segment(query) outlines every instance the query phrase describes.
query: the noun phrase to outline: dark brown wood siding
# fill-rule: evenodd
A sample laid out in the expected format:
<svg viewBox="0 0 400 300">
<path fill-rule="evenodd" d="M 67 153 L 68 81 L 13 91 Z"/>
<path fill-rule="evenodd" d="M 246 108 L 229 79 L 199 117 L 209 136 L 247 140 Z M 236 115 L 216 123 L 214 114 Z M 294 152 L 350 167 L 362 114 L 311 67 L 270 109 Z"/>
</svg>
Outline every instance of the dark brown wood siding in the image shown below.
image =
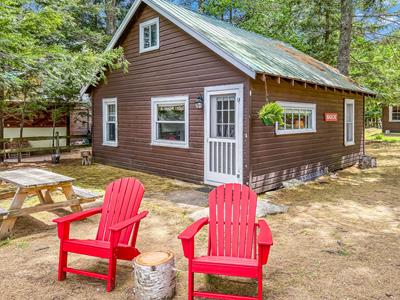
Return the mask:
<svg viewBox="0 0 400 300">
<path fill-rule="evenodd" d="M 299 85 L 293 86 L 284 80 L 279 84 L 272 80 L 267 80 L 267 90 L 270 101 L 283 101 L 315 103 L 317 112 L 316 118 L 317 124 L 317 133 L 311 133 L 284 135 L 277 136 L 273 127 L 265 127 L 258 118 L 258 111 L 266 101 L 265 83 L 259 79 L 251 81 L 252 96 L 251 97 L 252 109 L 250 145 L 251 175 L 251 185 L 257 192 L 261 192 L 280 187 L 283 181 L 318 172 L 327 167 L 331 171 L 350 166 L 357 162 L 359 154 L 363 152 L 363 96 L 352 94 L 344 94 L 312 87 L 305 88 Z M 344 146 L 344 126 L 343 122 L 345 98 L 355 99 L 355 146 Z M 323 117 L 324 112 L 338 112 L 338 122 L 324 122 Z"/>
<path fill-rule="evenodd" d="M 248 96 L 248 77 L 187 34 L 165 18 L 160 15 L 160 50 L 139 54 L 139 23 L 159 15 L 150 8 L 143 4 L 123 39 L 121 44 L 125 51 L 125 56 L 130 63 L 129 73 L 124 74 L 120 71 L 114 72 L 108 76 L 106 84 L 100 84 L 93 92 L 93 133 L 94 137 L 93 152 L 96 161 L 122 167 L 141 170 L 184 180 L 198 182 L 203 182 L 203 145 L 204 141 L 203 130 L 204 110 L 194 108 L 194 99 L 204 92 L 204 87 L 231 84 L 244 83 L 244 94 Z M 189 95 L 190 102 L 189 117 L 190 123 L 189 136 L 189 149 L 151 146 L 151 98 L 158 96 L 175 96 L 178 95 Z M 108 147 L 102 145 L 102 98 L 116 97 L 118 101 L 118 147 Z M 248 132 L 247 123 L 245 122 L 244 133 Z"/>
<path fill-rule="evenodd" d="M 400 132 L 400 122 L 390 122 L 389 119 L 389 108 L 388 106 L 384 106 L 383 108 L 382 121 L 382 128 L 385 133 L 386 130 L 390 130 L 390 132 Z"/>
</svg>

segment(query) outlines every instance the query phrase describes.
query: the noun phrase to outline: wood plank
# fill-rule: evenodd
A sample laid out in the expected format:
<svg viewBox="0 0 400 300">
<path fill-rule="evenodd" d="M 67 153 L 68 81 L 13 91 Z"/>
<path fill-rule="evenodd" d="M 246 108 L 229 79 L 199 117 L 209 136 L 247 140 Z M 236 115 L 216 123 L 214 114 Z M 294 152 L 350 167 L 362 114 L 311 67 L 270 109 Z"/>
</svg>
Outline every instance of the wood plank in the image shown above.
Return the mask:
<svg viewBox="0 0 400 300">
<path fill-rule="evenodd" d="M 22 168 L 18 169 L 5 171 L 0 172 L 0 180 L 13 184 L 19 187 L 24 189 L 31 188 L 43 187 L 54 186 L 61 184 L 71 183 L 75 179 L 70 177 L 51 172 L 46 170 L 34 168 Z"/>
<path fill-rule="evenodd" d="M 5 238 L 9 236 L 11 233 L 17 219 L 16 217 L 11 217 L 6 220 L 3 220 L 0 227 L 0 240 Z M 27 196 L 27 193 L 23 192 L 22 192 L 18 189 L 11 204 L 9 208 L 9 211 L 15 210 L 19 210 L 22 207 L 23 203 Z"/>
<path fill-rule="evenodd" d="M 35 206 L 18 209 L 12 209 L 8 211 L 6 211 L 0 212 L 0 219 L 7 220 L 18 217 L 28 215 L 39 212 L 46 211 L 51 211 L 62 208 L 71 206 L 75 206 L 79 205 L 83 203 L 87 203 L 95 200 L 85 199 L 73 199 L 71 200 L 70 200 L 45 204 L 40 204 Z"/>
</svg>

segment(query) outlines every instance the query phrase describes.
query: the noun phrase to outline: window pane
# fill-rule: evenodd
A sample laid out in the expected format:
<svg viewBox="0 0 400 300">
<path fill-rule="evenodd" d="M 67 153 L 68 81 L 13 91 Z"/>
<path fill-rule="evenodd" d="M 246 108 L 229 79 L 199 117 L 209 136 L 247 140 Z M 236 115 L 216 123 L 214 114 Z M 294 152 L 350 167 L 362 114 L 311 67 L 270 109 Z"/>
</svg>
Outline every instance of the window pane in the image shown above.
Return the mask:
<svg viewBox="0 0 400 300">
<path fill-rule="evenodd" d="M 300 127 L 299 112 L 298 110 L 294 110 L 293 113 L 293 120 L 294 128 L 292 129 L 299 129 Z"/>
<path fill-rule="evenodd" d="M 228 137 L 233 138 L 235 138 L 235 126 L 233 125 L 229 125 L 229 133 Z"/>
<path fill-rule="evenodd" d="M 292 127 L 293 123 L 292 124 L 293 118 L 292 112 L 293 111 L 289 110 L 285 113 L 286 118 L 285 119 L 286 129 L 290 130 L 294 127 Z"/>
<path fill-rule="evenodd" d="M 161 140 L 178 141 L 185 141 L 185 124 L 174 124 L 158 123 L 157 126 L 158 127 L 157 134 L 157 139 Z"/>
<path fill-rule="evenodd" d="M 346 113 L 347 111 L 346 118 L 346 122 L 352 122 L 353 120 L 353 104 L 348 103 L 347 105 L 346 103 Z"/>
<path fill-rule="evenodd" d="M 217 113 L 217 123 L 222 123 L 222 112 L 220 111 L 215 112 Z"/>
<path fill-rule="evenodd" d="M 152 47 L 157 45 L 157 24 L 152 24 L 151 27 L 151 45 Z"/>
<path fill-rule="evenodd" d="M 229 113 L 230 117 L 229 119 L 229 123 L 235 123 L 235 111 L 233 110 L 232 112 L 232 109 Z"/>
<path fill-rule="evenodd" d="M 158 104 L 157 107 L 158 121 L 185 121 L 185 105 L 183 104 L 174 105 L 168 104 Z"/>
<path fill-rule="evenodd" d="M 150 28 L 151 27 L 147 26 L 143 28 L 143 40 L 144 38 L 143 42 L 144 48 L 149 48 L 150 46 Z"/>
<path fill-rule="evenodd" d="M 353 125 L 352 123 L 348 123 L 346 127 L 346 141 L 348 142 L 352 142 L 353 140 Z"/>
<path fill-rule="evenodd" d="M 108 123 L 107 126 L 107 141 L 114 142 L 116 141 L 116 124 L 114 123 Z"/>
</svg>

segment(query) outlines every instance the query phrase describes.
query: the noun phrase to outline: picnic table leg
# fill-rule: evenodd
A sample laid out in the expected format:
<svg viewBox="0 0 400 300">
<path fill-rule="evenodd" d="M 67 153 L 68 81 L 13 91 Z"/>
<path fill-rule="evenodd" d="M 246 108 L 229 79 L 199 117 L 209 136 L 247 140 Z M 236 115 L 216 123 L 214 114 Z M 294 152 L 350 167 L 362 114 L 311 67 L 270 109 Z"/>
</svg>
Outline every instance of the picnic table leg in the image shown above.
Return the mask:
<svg viewBox="0 0 400 300">
<path fill-rule="evenodd" d="M 37 191 L 37 196 L 38 196 L 41 203 L 44 204 L 49 204 L 54 203 L 54 202 L 51 196 L 50 191 L 46 190 L 41 190 Z"/>
<path fill-rule="evenodd" d="M 72 199 L 74 195 L 74 191 L 73 190 L 72 185 L 70 186 L 66 186 L 62 187 L 63 192 L 65 195 L 67 200 L 71 200 Z M 71 205 L 71 210 L 74 212 L 78 212 L 82 211 L 82 208 L 80 204 L 76 204 L 78 205 Z"/>
<path fill-rule="evenodd" d="M 1 222 L 0 233 L 0 240 L 5 238 L 9 236 L 10 235 L 13 228 L 17 219 L 17 217 L 9 217 L 11 218 L 4 219 L 2 223 Z M 9 208 L 9 210 L 13 210 L 21 208 L 28 194 L 18 189 Z"/>
</svg>

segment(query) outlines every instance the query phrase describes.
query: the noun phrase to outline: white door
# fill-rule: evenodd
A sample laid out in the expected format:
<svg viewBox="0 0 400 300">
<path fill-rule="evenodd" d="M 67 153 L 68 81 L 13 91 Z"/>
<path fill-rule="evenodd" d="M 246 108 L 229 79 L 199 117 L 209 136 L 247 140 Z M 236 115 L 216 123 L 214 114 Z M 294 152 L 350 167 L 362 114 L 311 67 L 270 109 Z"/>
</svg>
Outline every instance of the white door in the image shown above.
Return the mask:
<svg viewBox="0 0 400 300">
<path fill-rule="evenodd" d="M 209 87 L 205 89 L 205 101 L 204 105 L 205 111 L 205 154 L 204 179 L 205 183 L 215 185 L 223 183 L 242 183 L 242 144 L 243 130 L 242 126 L 243 122 L 243 85 L 228 85 L 230 86 Z"/>
</svg>

